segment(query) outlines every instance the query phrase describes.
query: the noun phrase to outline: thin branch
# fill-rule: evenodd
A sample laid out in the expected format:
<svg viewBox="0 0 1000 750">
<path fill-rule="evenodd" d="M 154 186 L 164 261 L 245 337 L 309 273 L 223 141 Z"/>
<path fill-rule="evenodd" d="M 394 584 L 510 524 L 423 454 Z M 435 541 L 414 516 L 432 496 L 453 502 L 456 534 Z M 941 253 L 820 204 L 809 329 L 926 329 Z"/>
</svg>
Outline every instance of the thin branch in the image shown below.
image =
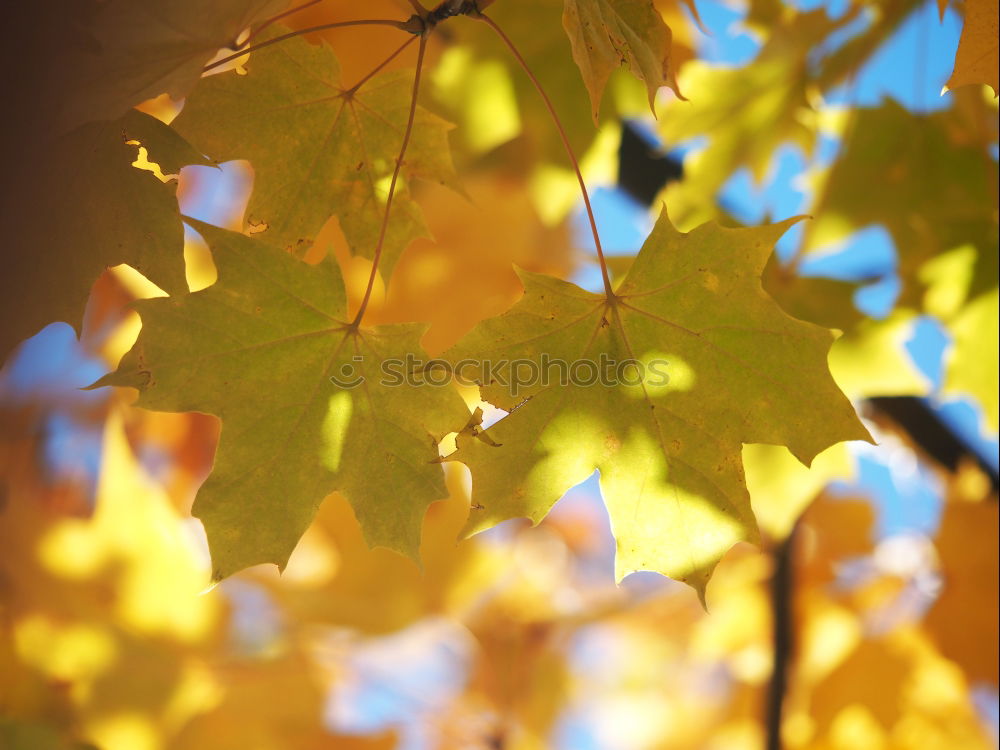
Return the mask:
<svg viewBox="0 0 1000 750">
<path fill-rule="evenodd" d="M 358 20 L 329 23 L 303 29 L 281 35 L 252 46 L 245 48 L 240 51 L 212 63 L 202 68 L 204 73 L 237 59 L 247 54 L 295 37 L 314 32 L 334 28 L 369 25 L 390 26 L 405 31 L 404 23 L 397 20 L 381 19 L 363 19 Z"/>
<path fill-rule="evenodd" d="M 351 326 L 356 328 L 360 325 L 370 300 L 383 248 L 396 186 L 412 131 L 416 112 L 420 81 L 426 45 L 427 37 L 421 35 L 419 46 L 410 107 L 407 121 L 400 150 L 391 179 L 387 196 L 385 209 L 379 236 L 373 256 L 371 271 L 364 296 Z"/>
<path fill-rule="evenodd" d="M 794 553 L 797 524 L 785 539 L 777 544 L 773 552 L 774 568 L 771 584 L 772 612 L 773 664 L 771 679 L 767 697 L 765 724 L 767 750 L 782 750 L 781 733 L 783 710 L 788 684 L 788 677 L 794 649 L 793 610 L 794 576 Z"/>
<path fill-rule="evenodd" d="M 352 94 L 357 91 L 369 80 L 378 73 L 418 38 L 415 36 L 410 36 L 405 42 L 377 66 L 351 87 L 344 91 Z"/>
<path fill-rule="evenodd" d="M 308 1 L 294 7 L 286 10 L 266 20 L 259 26 L 255 29 L 253 29 L 241 46 L 245 47 L 250 44 L 253 39 L 270 26 L 276 22 L 284 18 L 321 2 L 323 0 L 308 0 Z"/>
<path fill-rule="evenodd" d="M 589 195 L 576 157 L 570 144 L 564 128 L 549 97 L 521 54 L 511 40 L 495 22 L 484 14 L 480 13 L 471 17 L 481 20 L 491 27 L 509 49 L 527 75 L 542 98 L 550 114 L 557 129 L 577 177 L 590 225 L 601 270 L 607 298 L 611 300 L 615 298 Z"/>
</svg>

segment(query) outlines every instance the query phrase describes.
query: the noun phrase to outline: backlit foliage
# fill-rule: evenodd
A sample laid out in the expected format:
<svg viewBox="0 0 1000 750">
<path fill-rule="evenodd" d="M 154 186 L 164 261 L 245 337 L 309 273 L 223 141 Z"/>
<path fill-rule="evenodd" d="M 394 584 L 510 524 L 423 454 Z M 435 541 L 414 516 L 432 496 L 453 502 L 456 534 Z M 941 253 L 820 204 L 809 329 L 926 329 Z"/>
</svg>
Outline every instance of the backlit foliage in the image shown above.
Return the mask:
<svg viewBox="0 0 1000 750">
<path fill-rule="evenodd" d="M 713 60 L 716 7 L 672 0 L 506 0 L 459 2 L 234 0 L 47 0 L 24 10 L 23 33 L 7 46 L 23 73 L 11 84 L 4 166 L 3 370 L 0 374 L 0 750 L 641 749 L 967 750 L 996 747 L 998 564 L 996 468 L 967 445 L 945 449 L 893 405 L 963 399 L 975 412 L 975 438 L 995 451 L 997 424 L 997 4 L 860 0 L 809 8 L 776 0 L 738 0 L 730 7 L 755 50 L 736 64 Z M 380 382 L 385 362 L 582 362 L 601 358 L 667 367 L 664 383 L 430 383 L 433 366 L 411 367 L 402 387 Z M 897 90 L 868 101 L 860 82 L 912 20 L 964 24 L 952 55 L 915 74 L 921 106 Z M 610 191 L 634 164 L 617 160 L 624 122 L 634 123 L 683 165 L 652 202 L 615 219 Z M 866 277 L 822 266 L 865 232 L 884 237 L 898 294 L 879 312 L 864 303 Z M 795 188 L 802 210 L 778 211 L 768 194 Z M 919 343 L 928 326 L 949 342 L 928 354 Z"/>
</svg>

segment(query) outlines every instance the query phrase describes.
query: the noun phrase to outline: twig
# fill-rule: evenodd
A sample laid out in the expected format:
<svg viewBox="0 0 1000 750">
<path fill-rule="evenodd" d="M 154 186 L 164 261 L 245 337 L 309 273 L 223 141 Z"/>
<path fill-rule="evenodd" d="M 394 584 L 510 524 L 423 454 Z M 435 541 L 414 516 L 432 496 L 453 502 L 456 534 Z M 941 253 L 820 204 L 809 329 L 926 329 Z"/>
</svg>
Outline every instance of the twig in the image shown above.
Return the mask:
<svg viewBox="0 0 1000 750">
<path fill-rule="evenodd" d="M 405 30 L 404 23 L 398 20 L 380 19 L 363 19 L 358 20 L 329 23 L 303 29 L 284 34 L 251 46 L 208 65 L 203 68 L 203 73 L 230 62 L 243 56 L 294 37 L 318 31 L 335 28 L 369 25 L 391 26 L 401 30 Z"/>
</svg>

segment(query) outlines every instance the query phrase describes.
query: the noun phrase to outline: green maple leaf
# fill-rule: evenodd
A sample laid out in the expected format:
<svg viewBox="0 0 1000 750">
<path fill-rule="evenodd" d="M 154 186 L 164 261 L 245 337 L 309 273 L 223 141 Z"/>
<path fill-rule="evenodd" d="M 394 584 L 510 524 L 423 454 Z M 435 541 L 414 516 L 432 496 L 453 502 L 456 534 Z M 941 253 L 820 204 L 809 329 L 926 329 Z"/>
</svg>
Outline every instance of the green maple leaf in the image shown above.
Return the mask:
<svg viewBox="0 0 1000 750">
<path fill-rule="evenodd" d="M 213 472 L 201 489 L 192 512 L 204 522 L 211 549 L 216 580 L 255 563 L 284 564 L 325 496 L 338 489 L 352 504 L 368 541 L 416 557 L 424 511 L 430 503 L 447 495 L 436 445 L 443 435 L 468 420 L 468 411 L 453 388 L 393 387 L 382 382 L 380 363 L 420 352 L 418 341 L 425 327 L 413 323 L 361 330 L 347 323 L 343 283 L 336 263 L 330 257 L 314 267 L 262 242 L 189 219 L 210 245 L 220 274 L 215 285 L 194 294 L 136 302 L 144 326 L 137 341 L 117 370 L 94 385 L 132 386 L 140 390 L 139 406 L 160 411 L 196 411 L 220 416 L 223 426 Z M 359 376 L 366 380 L 353 388 L 336 386 L 331 377 L 347 385 Z"/>
<path fill-rule="evenodd" d="M 186 291 L 183 251 L 183 230 L 176 199 L 176 180 L 162 181 L 152 172 L 134 167 L 140 144 L 165 175 L 176 174 L 183 165 L 208 163 L 168 126 L 148 115 L 133 110 L 116 121 L 86 124 L 55 140 L 0 206 L 0 224 L 5 227 L 6 263 L 0 286 L 0 312 L 6 324 L 0 342 L 0 357 L 5 356 L 16 343 L 54 320 L 66 321 L 78 328 L 91 287 L 106 267 L 128 263 L 170 294 Z"/>
<path fill-rule="evenodd" d="M 670 59 L 672 33 L 650 0 L 565 0 L 563 24 L 572 46 L 573 57 L 579 68 L 590 95 L 593 118 L 597 122 L 603 92 L 611 73 L 626 63 L 633 74 L 646 83 L 650 107 L 655 113 L 654 102 L 656 93 L 661 86 L 667 85 L 679 94 Z"/>
<path fill-rule="evenodd" d="M 216 160 L 249 159 L 256 177 L 245 218 L 269 242 L 304 252 L 327 219 L 336 214 L 353 253 L 372 258 L 383 218 L 387 179 L 394 168 L 408 114 L 412 91 L 412 74 L 401 71 L 377 75 L 354 93 L 341 83 L 338 61 L 328 45 L 311 45 L 299 37 L 254 54 L 246 66 L 246 76 L 231 72 L 206 79 L 189 98 L 174 127 Z M 446 122 L 419 107 L 401 175 L 455 185 Z M 380 266 L 385 278 L 410 240 L 428 234 L 419 208 L 402 185 L 397 187 Z"/>
<path fill-rule="evenodd" d="M 464 378 L 476 371 L 461 366 L 461 360 L 534 362 L 544 372 L 543 351 L 548 359 L 549 385 L 537 381 L 521 391 L 495 377 L 497 370 L 480 363 L 483 398 L 511 413 L 480 436 L 461 435 L 455 458 L 472 469 L 474 511 L 467 530 L 475 532 L 509 518 L 523 516 L 539 522 L 564 492 L 597 469 L 617 544 L 616 577 L 638 570 L 655 570 L 690 584 L 703 596 L 710 573 L 723 554 L 738 540 L 754 540 L 757 533 L 744 481 L 741 459 L 742 443 L 785 444 L 804 464 L 836 441 L 871 438 L 828 373 L 827 354 L 834 337 L 828 330 L 789 317 L 761 288 L 760 277 L 775 242 L 795 219 L 771 226 L 733 230 L 709 223 L 688 234 L 678 233 L 663 214 L 612 300 L 548 276 L 521 272 L 526 294 L 508 313 L 482 323 L 445 356 Z M 600 362 L 602 354 L 612 363 L 642 362 L 646 377 L 641 383 L 625 369 L 625 384 L 557 385 L 562 372 L 550 362 Z M 580 366 L 578 380 L 592 370 Z"/>
<path fill-rule="evenodd" d="M 138 103 L 165 92 L 177 101 L 186 96 L 200 78 L 203 66 L 221 49 L 235 47 L 238 34 L 254 22 L 280 11 L 289 0 L 174 0 L 163 2 L 152 0 L 112 0 L 102 4 L 95 18 L 83 29 L 93 36 L 93 44 L 80 49 L 62 65 L 61 74 L 67 85 L 62 86 L 57 117 L 65 127 L 72 127 L 90 121 L 117 118 Z"/>
</svg>

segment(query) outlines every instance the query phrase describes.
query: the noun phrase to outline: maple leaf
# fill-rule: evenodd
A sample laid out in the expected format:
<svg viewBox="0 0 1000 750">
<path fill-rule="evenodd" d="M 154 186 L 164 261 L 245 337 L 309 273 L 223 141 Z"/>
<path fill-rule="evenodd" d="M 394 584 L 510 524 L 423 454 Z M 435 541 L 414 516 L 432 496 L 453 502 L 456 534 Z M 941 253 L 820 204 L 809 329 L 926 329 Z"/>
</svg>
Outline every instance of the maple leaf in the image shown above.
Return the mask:
<svg viewBox="0 0 1000 750">
<path fill-rule="evenodd" d="M 806 243 L 811 251 L 820 251 L 858 229 L 877 223 L 887 227 L 899 256 L 898 272 L 905 285 L 904 294 L 914 295 L 920 288 L 920 269 L 929 258 L 954 248 L 970 244 L 982 258 L 996 257 L 997 232 L 996 213 L 997 162 L 983 158 L 984 143 L 976 121 L 959 108 L 956 94 L 956 107 L 929 114 L 913 114 L 891 99 L 886 99 L 880 107 L 858 110 L 842 155 L 832 166 L 814 211 L 818 219 L 808 228 Z"/>
<path fill-rule="evenodd" d="M 563 24 L 572 46 L 573 57 L 579 68 L 590 95 L 593 118 L 597 122 L 603 91 L 612 72 L 620 66 L 627 64 L 632 73 L 646 83 L 650 108 L 655 113 L 654 101 L 656 93 L 661 86 L 667 85 L 680 96 L 671 62 L 671 31 L 650 0 L 565 0 Z"/>
<path fill-rule="evenodd" d="M 222 48 L 235 48 L 239 33 L 254 22 L 281 10 L 289 0 L 176 0 L 167 3 L 148 0 L 111 0 L 102 4 L 94 19 L 76 32 L 89 32 L 94 42 L 89 46 L 81 45 L 65 63 L 62 75 L 67 85 L 60 88 L 56 116 L 63 127 L 71 128 L 88 121 L 112 119 L 122 116 L 130 107 L 165 92 L 176 100 L 183 99 L 199 80 L 204 65 Z"/>
<path fill-rule="evenodd" d="M 982 408 L 984 422 L 988 430 L 995 434 L 1000 426 L 1000 397 L 997 386 L 999 377 L 997 340 L 1000 333 L 998 322 L 1000 315 L 1000 290 L 995 288 L 990 292 L 979 295 L 964 308 L 948 326 L 954 340 L 953 348 L 948 358 L 944 387 L 945 394 L 972 395 Z"/>
<path fill-rule="evenodd" d="M 907 341 L 912 339 L 915 313 L 909 310 L 897 310 L 883 320 L 865 319 L 838 339 L 830 353 L 829 362 L 835 381 L 850 398 L 859 399 L 877 396 L 928 396 L 932 388 L 929 379 L 914 363 L 907 350 Z"/>
<path fill-rule="evenodd" d="M 668 144 L 677 145 L 695 138 L 706 137 L 706 145 L 685 162 L 685 179 L 668 186 L 671 210 L 680 225 L 692 225 L 716 214 L 713 197 L 737 169 L 746 166 L 755 181 L 762 182 L 771 164 L 773 154 L 784 145 L 792 143 L 808 156 L 816 141 L 815 114 L 809 101 L 808 90 L 811 83 L 811 62 L 816 48 L 828 35 L 848 22 L 847 17 L 831 21 L 825 9 L 793 14 L 769 37 L 754 60 L 741 68 L 724 67 L 696 60 L 686 66 L 681 81 L 684 90 L 700 92 L 691 102 L 669 102 L 659 127 Z"/>
<path fill-rule="evenodd" d="M 176 174 L 183 165 L 209 163 L 169 127 L 149 115 L 132 110 L 116 121 L 87 124 L 55 140 L 39 161 L 35 162 L 0 207 L 0 224 L 6 229 L 7 261 L 0 285 L 0 313 L 7 324 L 0 339 L 0 357 L 5 356 L 17 342 L 57 319 L 79 326 L 91 287 L 106 267 L 126 263 L 171 294 L 187 291 L 183 258 L 183 231 L 176 199 L 176 180 L 161 181 L 151 170 L 135 168 L 140 145 L 164 175 Z"/>
<path fill-rule="evenodd" d="M 194 91 L 173 126 L 216 160 L 248 159 L 256 174 L 246 216 L 248 224 L 272 243 L 304 252 L 328 218 L 336 214 L 353 253 L 372 258 L 385 212 L 385 182 L 393 170 L 407 120 L 412 90 L 412 74 L 399 71 L 377 75 L 356 92 L 341 84 L 337 59 L 328 44 L 312 45 L 298 37 L 255 54 L 246 65 L 247 75 L 230 72 L 208 78 Z M 448 142 L 448 123 L 419 107 L 401 174 L 456 186 Z M 398 185 L 379 268 L 386 279 L 399 255 L 412 239 L 428 234 L 419 208 Z"/>
<path fill-rule="evenodd" d="M 997 647 L 998 611 L 997 607 L 998 549 L 996 534 L 999 508 L 995 502 L 988 500 L 982 502 L 955 501 L 946 504 L 936 542 L 941 561 L 943 584 L 941 593 L 927 613 L 926 626 L 945 654 L 963 667 L 970 681 L 984 681 L 998 685 Z M 983 530 L 988 530 L 989 537 L 983 537 Z"/>
<path fill-rule="evenodd" d="M 273 562 L 282 568 L 325 496 L 338 489 L 351 501 L 369 544 L 385 546 L 416 557 L 423 513 L 428 504 L 447 495 L 436 446 L 441 436 L 468 420 L 464 403 L 452 388 L 386 386 L 379 371 L 381 362 L 418 352 L 423 325 L 403 324 L 360 330 L 346 321 L 345 294 L 338 266 L 329 256 L 314 267 L 260 241 L 188 219 L 212 249 L 220 277 L 211 288 L 181 297 L 144 300 L 135 304 L 144 324 L 138 340 L 117 369 L 94 385 L 134 386 L 140 390 L 139 406 L 162 411 L 198 411 L 219 416 L 224 424 L 213 472 L 200 491 L 192 512 L 204 521 L 213 557 L 216 580 L 255 563 Z"/>
<path fill-rule="evenodd" d="M 946 84 L 948 90 L 971 84 L 988 84 L 993 90 L 995 98 L 1000 92 L 1000 60 L 998 50 L 998 0 L 965 0 L 964 7 L 965 19 L 955 59 L 954 69 Z M 939 9 L 943 12 L 942 4 L 946 4 L 946 0 L 939 0 Z"/>
<path fill-rule="evenodd" d="M 656 570 L 692 585 L 702 597 L 713 566 L 735 542 L 757 538 L 741 463 L 741 443 L 784 444 L 804 464 L 835 441 L 871 438 L 830 376 L 825 357 L 834 338 L 828 330 L 791 318 L 760 289 L 760 277 L 775 241 L 796 219 L 765 227 L 733 230 L 709 223 L 686 235 L 676 231 L 663 213 L 614 298 L 593 294 L 565 281 L 522 271 L 525 297 L 506 314 L 483 322 L 445 356 L 462 375 L 462 361 L 532 361 L 540 370 L 555 361 L 596 363 L 602 354 L 612 363 L 640 361 L 648 371 L 644 382 L 618 374 L 620 383 L 555 385 L 562 375 L 554 370 L 547 385 L 538 378 L 520 392 L 515 380 L 489 382 L 499 370 L 492 364 L 481 388 L 484 399 L 511 413 L 481 436 L 462 434 L 453 458 L 469 465 L 473 479 L 473 515 L 467 529 L 473 533 L 511 517 L 526 516 L 538 523 L 565 490 L 598 469 L 617 544 L 616 578 L 640 569 Z"/>
</svg>

